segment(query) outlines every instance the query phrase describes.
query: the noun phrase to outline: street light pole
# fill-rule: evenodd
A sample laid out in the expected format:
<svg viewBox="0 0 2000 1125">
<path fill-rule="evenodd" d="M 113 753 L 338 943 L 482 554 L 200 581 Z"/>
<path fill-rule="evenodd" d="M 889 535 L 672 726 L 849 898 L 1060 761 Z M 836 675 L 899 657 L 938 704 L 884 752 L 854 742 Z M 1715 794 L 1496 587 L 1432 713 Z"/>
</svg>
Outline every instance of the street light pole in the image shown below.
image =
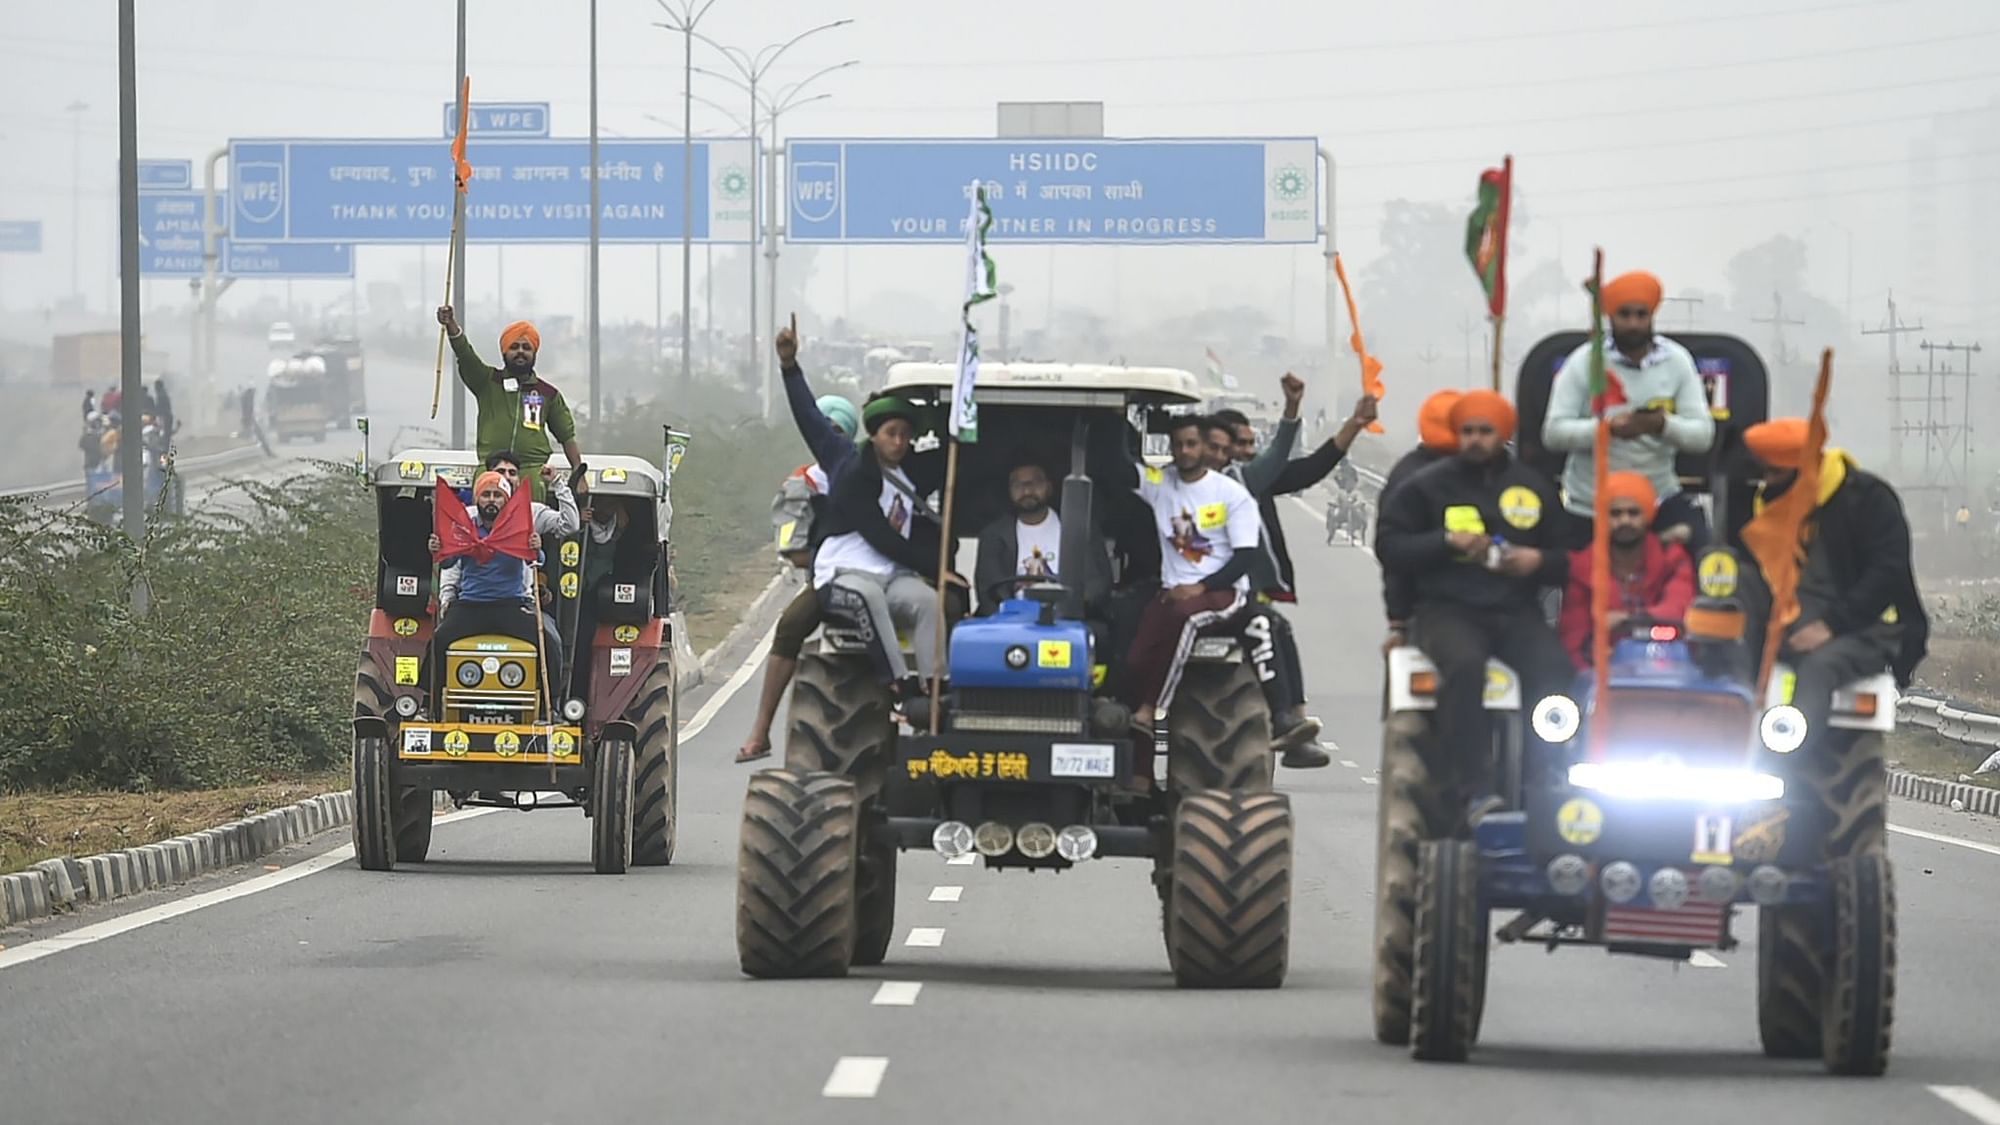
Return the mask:
<svg viewBox="0 0 2000 1125">
<path fill-rule="evenodd" d="M 589 242 L 589 371 L 590 423 L 594 435 L 602 434 L 600 344 L 600 166 L 599 148 L 597 0 L 589 0 L 589 115 L 590 209 Z"/>
<path fill-rule="evenodd" d="M 699 23 L 717 0 L 682 0 L 678 11 L 665 0 L 656 0 L 671 20 L 657 25 L 684 34 L 683 192 L 682 207 L 682 345 L 681 368 L 683 389 L 692 388 L 691 351 L 691 270 L 693 178 L 692 139 L 692 41 Z"/>
<path fill-rule="evenodd" d="M 135 0 L 120 0 L 118 12 L 120 168 L 119 179 L 121 322 L 121 388 L 124 399 L 120 429 L 123 523 L 125 532 L 136 545 L 144 537 L 145 455 L 142 422 L 140 272 L 138 233 L 138 195 L 136 101 L 136 31 Z M 135 613 L 145 612 L 144 579 L 136 579 L 133 592 Z"/>
<path fill-rule="evenodd" d="M 71 292 L 73 296 L 81 296 L 80 279 L 80 139 L 82 114 L 89 110 L 90 106 L 77 99 L 65 108 L 72 115 L 73 129 L 72 211 L 72 281 Z"/>
<path fill-rule="evenodd" d="M 454 192 L 454 229 L 456 241 L 451 250 L 453 257 L 453 275 L 450 282 L 455 320 L 463 325 L 466 311 L 465 284 L 466 269 L 465 192 Z M 453 90 L 454 105 L 464 90 L 467 66 L 467 0 L 458 0 L 456 31 L 456 83 Z M 455 377 L 452 381 L 452 397 L 450 417 L 452 449 L 466 449 L 466 387 Z M 358 275 L 351 287 L 352 308 L 351 315 L 359 339 Z"/>
</svg>

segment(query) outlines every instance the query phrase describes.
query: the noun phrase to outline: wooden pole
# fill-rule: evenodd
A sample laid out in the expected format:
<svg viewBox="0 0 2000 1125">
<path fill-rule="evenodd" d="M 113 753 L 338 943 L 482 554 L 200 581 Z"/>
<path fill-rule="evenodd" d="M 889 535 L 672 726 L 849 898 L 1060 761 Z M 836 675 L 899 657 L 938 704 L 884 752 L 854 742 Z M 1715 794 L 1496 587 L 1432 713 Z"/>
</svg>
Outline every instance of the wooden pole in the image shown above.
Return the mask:
<svg viewBox="0 0 2000 1125">
<path fill-rule="evenodd" d="M 1502 383 L 1504 316 L 1491 318 L 1493 327 L 1493 338 L 1491 372 L 1491 389 L 1496 393 L 1503 393 Z"/>
<path fill-rule="evenodd" d="M 941 535 L 937 584 L 937 605 L 933 675 L 930 686 L 930 734 L 936 736 L 940 732 L 941 670 L 937 665 L 946 660 L 947 608 L 947 576 L 953 552 L 953 526 L 956 476 L 958 468 L 959 442 L 948 438 L 947 469 L 941 520 Z"/>
<path fill-rule="evenodd" d="M 441 397 L 442 368 L 448 331 L 444 326 L 440 325 L 435 369 L 433 398 L 430 411 L 430 419 L 435 420 L 437 416 Z M 445 274 L 445 288 L 442 306 L 449 307 L 452 302 L 452 289 L 453 269 L 458 238 L 458 224 L 454 222 L 447 258 Z"/>
</svg>

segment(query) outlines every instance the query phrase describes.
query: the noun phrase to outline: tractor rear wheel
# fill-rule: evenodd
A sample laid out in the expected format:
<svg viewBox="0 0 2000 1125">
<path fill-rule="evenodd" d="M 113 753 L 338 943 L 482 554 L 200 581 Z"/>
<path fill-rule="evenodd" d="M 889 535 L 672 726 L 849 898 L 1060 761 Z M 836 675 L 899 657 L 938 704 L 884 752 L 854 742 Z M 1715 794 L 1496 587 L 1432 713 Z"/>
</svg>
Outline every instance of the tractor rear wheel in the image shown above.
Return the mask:
<svg viewBox="0 0 2000 1125">
<path fill-rule="evenodd" d="M 1167 946 L 1177 983 L 1185 988 L 1274 988 L 1280 986 L 1287 972 L 1294 832 L 1289 797 L 1278 793 L 1240 793 L 1208 790 L 1186 794 L 1178 802 L 1174 817 L 1172 877 L 1166 907 Z"/>
</svg>

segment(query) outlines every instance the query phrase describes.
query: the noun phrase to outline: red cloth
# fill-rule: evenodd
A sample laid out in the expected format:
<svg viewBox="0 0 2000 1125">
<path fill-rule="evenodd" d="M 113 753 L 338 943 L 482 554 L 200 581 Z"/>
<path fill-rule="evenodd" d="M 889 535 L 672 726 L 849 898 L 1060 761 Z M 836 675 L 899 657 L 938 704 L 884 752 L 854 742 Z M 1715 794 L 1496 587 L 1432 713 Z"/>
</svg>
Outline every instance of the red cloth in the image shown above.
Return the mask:
<svg viewBox="0 0 2000 1125">
<path fill-rule="evenodd" d="M 1642 571 L 1631 580 L 1619 583 L 1611 592 L 1611 610 L 1654 617 L 1667 622 L 1679 622 L 1695 598 L 1694 568 L 1686 551 L 1677 544 L 1663 544 L 1657 535 L 1648 533 L 1644 540 Z M 1591 613 L 1593 591 L 1588 549 L 1572 553 L 1569 584 L 1564 596 L 1558 627 L 1563 646 L 1579 671 L 1590 668 L 1593 636 Z"/>
<path fill-rule="evenodd" d="M 504 504 L 489 533 L 482 538 L 475 522 L 449 483 L 439 476 L 434 493 L 434 531 L 441 545 L 433 561 L 439 562 L 464 555 L 480 566 L 490 562 L 496 554 L 504 554 L 528 562 L 536 561 L 537 551 L 529 544 L 534 532 L 529 490 L 524 488 L 513 491 Z"/>
</svg>

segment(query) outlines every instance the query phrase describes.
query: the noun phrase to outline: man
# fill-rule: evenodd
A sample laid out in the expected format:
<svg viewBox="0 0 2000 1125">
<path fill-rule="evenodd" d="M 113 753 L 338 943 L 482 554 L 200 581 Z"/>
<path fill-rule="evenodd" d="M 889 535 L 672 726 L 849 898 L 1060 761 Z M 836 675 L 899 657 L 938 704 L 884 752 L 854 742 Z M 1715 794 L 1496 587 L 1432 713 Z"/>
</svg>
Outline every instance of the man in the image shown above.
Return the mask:
<svg viewBox="0 0 2000 1125">
<path fill-rule="evenodd" d="M 1611 473 L 1603 486 L 1608 494 L 1610 523 L 1610 565 L 1614 586 L 1607 623 L 1614 630 L 1634 615 L 1678 624 L 1695 599 L 1694 567 L 1686 551 L 1676 543 L 1664 542 L 1651 528 L 1658 509 L 1652 483 L 1643 475 L 1627 471 Z M 1570 554 L 1568 586 L 1563 601 L 1558 629 L 1563 643 L 1576 670 L 1592 668 L 1594 655 L 1593 600 L 1594 593 L 1591 548 L 1584 548 Z"/>
<path fill-rule="evenodd" d="M 991 615 L 1001 602 L 1015 595 L 1018 576 L 1031 575 L 1053 582 L 1062 579 L 1062 520 L 1049 505 L 1052 489 L 1046 470 L 1033 461 L 1013 468 L 1008 477 L 1010 510 L 984 527 L 978 537 L 973 589 L 981 616 Z M 1102 539 L 1093 529 L 1086 558 L 1076 561 L 1081 570 L 1085 611 L 1102 609 L 1111 586 L 1110 561 Z"/>
<path fill-rule="evenodd" d="M 539 332 L 526 320 L 510 324 L 499 336 L 504 367 L 488 368 L 464 335 L 450 306 L 441 306 L 435 315 L 450 339 L 459 380 L 471 393 L 477 406 L 476 448 L 482 458 L 498 449 L 512 449 L 524 459 L 520 468 L 533 484 L 536 501 L 548 498 L 539 470 L 552 456 L 551 436 L 560 443 L 572 469 L 583 463 L 570 408 L 560 390 L 536 376 L 535 365 L 540 345 Z"/>
<path fill-rule="evenodd" d="M 917 414 L 914 406 L 899 397 L 881 396 L 868 403 L 861 416 L 869 435 L 869 447 L 848 466 L 834 487 L 827 534 L 815 558 L 814 585 L 823 611 L 853 622 L 869 646 L 878 673 L 901 705 L 919 697 L 939 671 L 937 581 L 939 532 L 935 516 L 922 498 L 942 483 L 943 448 L 924 454 L 911 454 Z M 916 655 L 916 676 L 912 678 L 899 646 L 898 629 L 908 630 Z M 963 579 L 951 574 L 947 580 L 963 586 Z"/>
<path fill-rule="evenodd" d="M 1483 700 L 1487 660 L 1497 657 L 1518 673 L 1528 705 L 1563 687 L 1572 675 L 1570 663 L 1542 612 L 1539 591 L 1566 581 L 1569 561 L 1562 547 L 1559 502 L 1551 482 L 1507 453 L 1518 420 L 1513 405 L 1493 391 L 1465 392 L 1453 406 L 1449 417 L 1458 437 L 1458 454 L 1416 472 L 1384 496 L 1376 551 L 1384 569 L 1414 576 L 1416 641 L 1437 668 L 1436 714 L 1437 744 L 1459 756 L 1470 802 L 1467 819 L 1472 825 L 1505 803 L 1492 778 L 1492 742 Z"/>
<path fill-rule="evenodd" d="M 1613 441 L 1609 456 L 1611 470 L 1640 472 L 1652 483 L 1659 500 L 1656 530 L 1698 552 L 1710 536 L 1706 519 L 1690 495 L 1682 491 L 1674 464 L 1677 453 L 1704 453 L 1713 445 L 1715 430 L 1710 406 L 1691 354 L 1680 344 L 1655 334 L 1653 317 L 1664 295 L 1660 280 L 1648 273 L 1635 271 L 1606 282 L 1601 293 L 1601 310 L 1610 317 L 1613 348 L 1606 358 Z M 1569 355 L 1553 381 L 1541 436 L 1544 448 L 1568 454 L 1562 480 L 1566 508 L 1574 517 L 1572 547 L 1589 543 L 1594 515 L 1596 414 L 1590 396 L 1590 347 L 1585 343 Z"/>
<path fill-rule="evenodd" d="M 1822 453 L 1817 501 L 1801 533 L 1806 548 L 1797 586 L 1798 616 L 1786 629 L 1781 654 L 1796 674 L 1792 703 L 1805 715 L 1809 740 L 1826 728 L 1833 692 L 1845 684 L 1888 668 L 1905 688 L 1926 654 L 1929 624 L 1914 578 L 1910 529 L 1898 495 L 1886 481 L 1863 470 L 1847 452 L 1829 447 Z M 1767 505 L 1785 495 L 1798 481 L 1807 445 L 1807 421 L 1800 418 L 1785 418 L 1754 425 L 1744 432 L 1745 445 L 1766 471 L 1755 515 L 1742 535 L 1761 561 L 1769 555 L 1758 548 L 1761 540 L 1777 550 L 1795 549 L 1767 533 Z M 1762 638 L 1770 610 L 1768 593 L 1759 582 L 1754 590 L 1751 638 Z"/>
<path fill-rule="evenodd" d="M 536 606 L 536 593 L 527 563 L 504 554 L 497 554 L 483 565 L 461 555 L 442 563 L 438 595 L 439 619 L 433 645 L 437 660 L 441 661 L 452 643 L 480 633 L 499 633 L 531 640 L 538 625 L 544 630 L 544 668 L 551 671 L 561 666 L 560 638 L 549 634 Z M 574 533 L 579 525 L 577 507 L 566 482 L 551 466 L 540 466 L 545 488 L 553 493 L 560 506 L 555 509 L 533 503 L 531 547 L 540 551 L 545 537 L 558 538 Z M 514 488 L 503 473 L 488 468 L 474 480 L 474 505 L 468 508 L 481 538 L 487 538 Z M 435 533 L 428 542 L 434 556 L 442 547 Z M 436 498 L 443 503 L 457 502 L 449 496 Z"/>
<path fill-rule="evenodd" d="M 1387 475 L 1377 499 L 1377 525 L 1375 534 L 1379 545 L 1382 514 L 1392 490 L 1422 469 L 1457 452 L 1458 438 L 1450 420 L 1450 411 L 1463 393 L 1455 388 L 1432 393 L 1420 407 L 1418 419 L 1419 444 L 1399 459 Z M 1383 646 L 1383 652 L 1407 644 L 1409 622 L 1414 612 L 1416 591 L 1413 576 L 1384 566 L 1383 585 L 1387 632 Z"/>
<path fill-rule="evenodd" d="M 1344 525 L 1344 518 L 1341 505 L 1346 501 L 1344 495 L 1328 499 L 1326 503 L 1325 514 L 1326 545 L 1332 545 L 1335 538 L 1336 531 Z"/>
<path fill-rule="evenodd" d="M 1158 714 L 1168 708 L 1196 636 L 1202 627 L 1229 621 L 1248 604 L 1249 567 L 1258 539 L 1257 505 L 1241 483 L 1208 467 L 1203 418 L 1187 415 L 1173 418 L 1168 436 L 1173 465 L 1167 470 L 1142 465 L 1138 493 L 1153 510 L 1156 531 L 1163 544 L 1160 594 L 1145 605 L 1124 668 L 1123 698 L 1134 709 L 1134 726 L 1149 733 Z"/>
</svg>

